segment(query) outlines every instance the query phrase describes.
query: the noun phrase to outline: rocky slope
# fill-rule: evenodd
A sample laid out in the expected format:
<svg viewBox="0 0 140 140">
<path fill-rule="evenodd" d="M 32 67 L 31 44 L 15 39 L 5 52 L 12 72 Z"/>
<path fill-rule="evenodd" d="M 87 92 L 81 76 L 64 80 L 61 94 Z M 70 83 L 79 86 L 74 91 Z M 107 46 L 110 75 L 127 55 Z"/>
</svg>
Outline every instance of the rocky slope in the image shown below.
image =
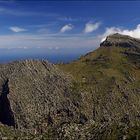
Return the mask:
<svg viewBox="0 0 140 140">
<path fill-rule="evenodd" d="M 75 101 L 72 94 L 72 81 L 70 77 L 65 75 L 60 71 L 53 65 L 45 61 L 40 61 L 26 60 L 24 61 L 20 61 L 14 62 L 0 66 L 0 122 L 9 126 L 13 126 L 13 127 L 23 131 L 28 129 L 34 133 L 42 132 L 46 130 L 48 126 L 55 126 L 63 124 L 61 123 L 75 122 L 79 120 L 80 113 L 78 107 L 78 101 Z"/>
</svg>

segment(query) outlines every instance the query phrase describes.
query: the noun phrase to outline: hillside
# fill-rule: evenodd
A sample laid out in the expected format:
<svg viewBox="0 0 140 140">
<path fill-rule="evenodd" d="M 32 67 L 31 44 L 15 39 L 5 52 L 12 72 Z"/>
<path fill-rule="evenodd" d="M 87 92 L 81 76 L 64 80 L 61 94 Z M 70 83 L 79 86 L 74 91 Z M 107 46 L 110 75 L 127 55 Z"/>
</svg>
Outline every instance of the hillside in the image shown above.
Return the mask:
<svg viewBox="0 0 140 140">
<path fill-rule="evenodd" d="M 132 127 L 137 127 L 140 132 L 140 40 L 132 38 L 131 37 L 118 34 L 113 34 L 115 35 L 108 36 L 105 41 L 101 43 L 100 47 L 98 49 L 83 56 L 78 60 L 75 61 L 68 64 L 59 65 L 60 69 L 72 75 L 74 79 L 78 82 L 79 89 L 83 90 L 82 91 L 82 97 L 83 101 L 81 106 L 81 110 L 85 113 L 89 120 L 92 119 L 96 122 L 103 123 L 111 123 L 114 130 L 109 131 L 116 131 L 116 135 L 114 139 L 116 138 L 118 130 L 114 128 L 122 126 L 126 129 L 124 133 L 128 133 L 127 130 Z M 105 130 L 106 137 L 112 133 Z"/>
</svg>

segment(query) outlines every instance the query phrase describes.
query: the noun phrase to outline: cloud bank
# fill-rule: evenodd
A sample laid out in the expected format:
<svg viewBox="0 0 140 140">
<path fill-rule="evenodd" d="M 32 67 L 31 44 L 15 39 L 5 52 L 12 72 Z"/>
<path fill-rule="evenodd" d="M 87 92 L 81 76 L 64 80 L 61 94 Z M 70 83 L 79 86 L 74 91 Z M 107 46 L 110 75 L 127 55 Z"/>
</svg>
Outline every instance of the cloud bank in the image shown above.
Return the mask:
<svg viewBox="0 0 140 140">
<path fill-rule="evenodd" d="M 100 41 L 100 37 L 99 39 L 93 37 L 89 37 L 85 38 L 85 36 L 73 36 L 75 35 L 65 37 L 63 36 L 61 37 L 58 35 L 51 36 L 47 34 L 46 35 L 40 34 L 23 34 L 25 35 L 19 34 L 14 34 L 12 35 L 0 35 L 0 49 L 4 49 L 21 48 L 25 48 L 25 47 L 30 49 L 31 48 L 40 48 L 40 49 L 44 48 L 48 49 L 63 48 L 67 49 L 68 48 L 72 49 L 75 48 L 80 49 L 79 51 L 86 48 L 87 49 L 91 48 L 91 50 L 97 47 Z"/>
<path fill-rule="evenodd" d="M 100 41 L 104 41 L 108 35 L 116 33 L 119 33 L 124 35 L 128 35 L 135 38 L 139 38 L 140 40 L 140 25 L 139 23 L 136 27 L 136 28 L 130 30 L 126 29 L 123 29 L 118 27 L 114 27 L 106 28 L 106 30 L 104 34 L 102 34 L 102 40 Z"/>
</svg>

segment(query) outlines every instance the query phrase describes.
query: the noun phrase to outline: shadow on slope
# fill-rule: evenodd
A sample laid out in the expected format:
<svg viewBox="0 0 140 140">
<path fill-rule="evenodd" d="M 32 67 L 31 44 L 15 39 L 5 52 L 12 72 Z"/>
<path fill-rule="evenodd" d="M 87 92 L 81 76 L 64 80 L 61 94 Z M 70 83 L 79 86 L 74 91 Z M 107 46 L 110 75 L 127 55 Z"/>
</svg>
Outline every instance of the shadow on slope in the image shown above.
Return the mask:
<svg viewBox="0 0 140 140">
<path fill-rule="evenodd" d="M 9 93 L 8 80 L 6 80 L 6 81 L 2 86 L 2 92 L 0 96 L 0 122 L 9 126 L 11 126 L 15 127 L 15 123 L 13 114 L 11 109 L 10 102 L 7 97 L 7 96 Z"/>
</svg>

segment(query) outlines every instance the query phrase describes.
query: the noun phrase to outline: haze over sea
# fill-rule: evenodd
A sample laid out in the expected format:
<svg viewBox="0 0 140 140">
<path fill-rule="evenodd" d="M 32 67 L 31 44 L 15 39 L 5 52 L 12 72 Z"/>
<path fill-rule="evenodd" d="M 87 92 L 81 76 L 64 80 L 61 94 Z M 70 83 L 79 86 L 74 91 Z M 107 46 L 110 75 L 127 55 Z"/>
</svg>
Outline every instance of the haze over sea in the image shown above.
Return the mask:
<svg viewBox="0 0 140 140">
<path fill-rule="evenodd" d="M 77 59 L 86 53 L 92 50 L 92 49 L 83 49 L 80 51 L 75 50 L 77 49 L 70 49 L 66 50 L 64 54 L 64 50 L 59 49 L 57 48 L 54 50 L 43 48 L 45 49 L 33 48 L 21 48 L 17 49 L 17 48 L 15 49 L 0 49 L 0 63 L 5 63 L 17 60 L 28 59 L 40 59 L 47 60 L 52 63 L 67 63 Z"/>
</svg>

